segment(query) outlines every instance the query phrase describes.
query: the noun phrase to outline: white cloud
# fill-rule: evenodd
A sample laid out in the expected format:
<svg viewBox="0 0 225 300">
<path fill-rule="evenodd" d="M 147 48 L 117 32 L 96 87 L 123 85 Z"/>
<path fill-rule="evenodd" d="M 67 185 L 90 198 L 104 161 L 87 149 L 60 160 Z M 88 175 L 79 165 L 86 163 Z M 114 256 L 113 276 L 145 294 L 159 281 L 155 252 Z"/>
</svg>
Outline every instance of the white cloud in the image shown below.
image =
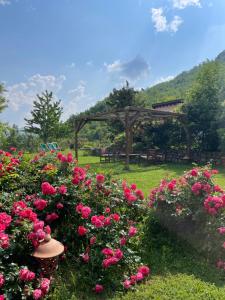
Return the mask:
<svg viewBox="0 0 225 300">
<path fill-rule="evenodd" d="M 109 73 L 116 72 L 120 72 L 122 69 L 122 64 L 120 60 L 116 60 L 111 64 L 104 63 L 104 65 Z"/>
<path fill-rule="evenodd" d="M 187 7 L 188 6 L 196 6 L 201 7 L 201 5 L 200 0 L 173 0 L 173 7 L 179 9 L 183 9 Z"/>
<path fill-rule="evenodd" d="M 26 105 L 31 106 L 36 97 L 36 94 L 39 94 L 46 90 L 52 91 L 56 94 L 61 89 L 64 82 L 66 78 L 63 74 L 57 77 L 53 75 L 44 75 L 36 74 L 28 78 L 26 82 L 21 82 L 10 86 L 6 86 L 6 96 L 9 101 L 9 107 L 14 111 L 18 111 L 22 106 Z"/>
<path fill-rule="evenodd" d="M 127 62 L 121 62 L 120 60 L 116 60 L 112 63 L 110 64 L 104 63 L 104 65 L 108 73 L 113 74 L 114 74 L 124 80 L 125 79 L 133 81 L 135 81 L 148 75 L 150 70 L 150 68 L 148 64 L 141 56 L 138 56 L 133 59 Z"/>
<path fill-rule="evenodd" d="M 179 27 L 183 22 L 183 21 L 179 16 L 175 16 L 173 20 L 172 20 L 170 24 L 168 24 L 169 28 L 169 30 L 173 32 L 177 32 L 177 31 Z"/>
<path fill-rule="evenodd" d="M 3 6 L 11 4 L 10 3 L 10 1 L 8 0 L 0 0 L 0 5 L 4 5 Z"/>
<path fill-rule="evenodd" d="M 71 115 L 79 112 L 85 110 L 83 109 L 87 109 L 93 101 L 93 98 L 87 93 L 86 88 L 86 82 L 81 80 L 77 86 L 73 89 L 69 90 L 68 93 L 69 100 L 64 107 L 63 119 L 65 120 Z"/>
<path fill-rule="evenodd" d="M 159 8 L 152 8 L 151 12 L 152 16 L 152 20 L 154 24 L 154 26 L 157 32 L 166 32 L 164 31 L 171 32 L 177 32 L 177 31 L 179 27 L 183 22 L 182 18 L 178 16 L 174 16 L 173 20 L 170 22 L 168 22 L 166 17 L 163 13 L 163 8 L 161 7 Z"/>
</svg>

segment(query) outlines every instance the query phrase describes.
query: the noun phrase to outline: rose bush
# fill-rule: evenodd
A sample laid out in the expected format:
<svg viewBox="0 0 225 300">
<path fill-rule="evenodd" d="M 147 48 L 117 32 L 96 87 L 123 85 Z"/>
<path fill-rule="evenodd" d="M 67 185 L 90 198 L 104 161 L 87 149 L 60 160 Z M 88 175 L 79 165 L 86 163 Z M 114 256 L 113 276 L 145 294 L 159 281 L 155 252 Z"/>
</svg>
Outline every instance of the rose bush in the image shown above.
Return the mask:
<svg viewBox="0 0 225 300">
<path fill-rule="evenodd" d="M 139 236 L 139 223 L 143 218 L 146 211 L 143 192 L 137 188 L 135 184 L 129 185 L 125 182 L 114 180 L 107 175 L 90 173 L 89 166 L 81 168 L 74 159 L 71 153 L 65 155 L 59 152 L 40 153 L 30 160 L 15 150 L 13 154 L 9 152 L 0 151 L 0 182 L 1 186 L 0 203 L 0 295 L 4 295 L 6 299 L 28 297 L 35 299 L 43 298 L 49 290 L 51 280 L 44 278 L 35 262 L 30 255 L 47 234 L 51 234 L 65 245 L 65 257 L 77 265 L 77 277 L 81 279 L 83 284 L 98 294 L 109 288 L 113 290 L 120 288 L 129 289 L 146 278 L 150 272 L 149 266 L 142 266 L 135 245 Z"/>
<path fill-rule="evenodd" d="M 152 190 L 149 196 L 149 206 L 155 208 L 157 214 L 163 224 L 189 242 L 200 251 L 204 251 L 212 259 L 219 257 L 219 265 L 225 269 L 224 256 L 224 250 L 225 246 L 222 235 L 225 233 L 225 191 L 219 186 L 214 183 L 213 176 L 219 172 L 212 169 L 210 165 L 203 167 L 196 167 L 191 170 L 184 173 L 184 175 L 177 179 L 167 180 L 162 180 L 160 185 L 156 188 Z"/>
</svg>

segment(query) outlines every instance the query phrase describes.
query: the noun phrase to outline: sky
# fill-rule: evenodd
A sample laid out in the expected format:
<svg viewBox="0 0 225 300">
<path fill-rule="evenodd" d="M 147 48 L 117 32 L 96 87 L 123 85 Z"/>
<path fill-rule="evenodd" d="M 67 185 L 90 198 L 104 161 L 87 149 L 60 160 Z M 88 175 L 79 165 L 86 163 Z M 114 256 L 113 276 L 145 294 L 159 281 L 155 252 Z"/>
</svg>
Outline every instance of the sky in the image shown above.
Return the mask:
<svg viewBox="0 0 225 300">
<path fill-rule="evenodd" d="M 29 117 L 36 94 L 40 94 L 45 90 L 53 91 L 56 98 L 61 100 L 64 111 L 61 119 L 66 120 L 71 114 L 75 114 L 87 109 L 108 95 L 113 88 L 120 88 L 127 79 L 134 88 L 141 89 L 171 79 L 182 71 L 187 70 L 207 59 L 214 59 L 221 51 L 225 50 L 225 0 L 220 0 L 0 0 L 0 81 L 4 84 L 7 91 L 5 94 L 9 102 L 8 108 L 0 115 L 0 121 L 16 124 L 20 127 L 25 126 L 24 117 Z"/>
</svg>

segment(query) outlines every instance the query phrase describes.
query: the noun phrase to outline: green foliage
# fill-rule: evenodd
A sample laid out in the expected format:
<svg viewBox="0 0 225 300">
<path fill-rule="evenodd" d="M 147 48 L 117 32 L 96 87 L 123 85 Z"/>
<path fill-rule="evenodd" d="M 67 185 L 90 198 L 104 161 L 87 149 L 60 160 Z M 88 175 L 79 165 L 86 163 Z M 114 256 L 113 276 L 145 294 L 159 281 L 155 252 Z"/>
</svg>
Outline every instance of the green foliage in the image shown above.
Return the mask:
<svg viewBox="0 0 225 300">
<path fill-rule="evenodd" d="M 62 113 L 62 109 L 60 105 L 61 101 L 54 101 L 52 92 L 45 91 L 42 95 L 37 95 L 38 100 L 34 101 L 33 105 L 33 109 L 31 112 L 32 117 L 29 119 L 24 118 L 27 123 L 25 128 L 27 132 L 33 133 L 38 135 L 45 143 L 48 142 L 49 138 L 55 137 L 58 129 L 60 125 L 60 118 Z"/>
<path fill-rule="evenodd" d="M 219 95 L 221 81 L 220 80 L 219 64 L 216 62 L 212 62 L 204 64 L 198 75 L 197 79 L 191 90 L 189 94 L 187 103 L 184 105 L 183 110 L 187 117 L 187 121 L 188 125 L 191 135 L 192 142 L 196 148 L 197 148 L 201 151 L 215 151 L 218 149 L 219 141 L 217 133 L 218 125 L 218 119 L 221 112 L 221 104 L 220 93 Z"/>
</svg>

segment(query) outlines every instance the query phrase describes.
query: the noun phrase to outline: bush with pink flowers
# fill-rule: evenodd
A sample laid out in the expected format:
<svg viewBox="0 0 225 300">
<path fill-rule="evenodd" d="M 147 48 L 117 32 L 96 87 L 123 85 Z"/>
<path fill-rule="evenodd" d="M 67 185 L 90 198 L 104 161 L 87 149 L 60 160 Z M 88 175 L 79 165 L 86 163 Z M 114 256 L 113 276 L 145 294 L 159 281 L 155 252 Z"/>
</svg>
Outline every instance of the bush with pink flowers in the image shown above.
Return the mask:
<svg viewBox="0 0 225 300">
<path fill-rule="evenodd" d="M 77 266 L 77 276 L 87 288 L 98 294 L 105 290 L 130 289 L 140 282 L 146 279 L 150 272 L 149 267 L 142 265 L 136 248 L 136 244 L 139 237 L 139 223 L 144 217 L 146 210 L 143 192 L 137 188 L 135 184 L 129 185 L 125 182 L 114 180 L 107 175 L 90 173 L 89 166 L 83 168 L 78 166 L 71 153 L 65 155 L 61 153 L 41 153 L 30 160 L 26 160 L 22 153 L 12 153 L 0 151 L 0 181 L 1 185 L 0 204 L 0 295 L 4 295 L 5 299 L 15 299 L 30 297 L 34 299 L 44 298 L 50 287 L 50 280 L 44 278 L 35 262 L 30 255 L 39 244 L 50 233 L 65 245 L 64 257 Z"/>
<path fill-rule="evenodd" d="M 203 167 L 196 167 L 189 171 L 184 173 L 184 175 L 177 179 L 167 180 L 162 180 L 160 185 L 156 188 L 152 190 L 149 196 L 149 206 L 155 208 L 158 216 L 163 224 L 183 238 L 187 240 L 200 251 L 204 251 L 212 259 L 217 257 L 221 257 L 219 261 L 221 266 L 222 257 L 225 257 L 225 246 L 222 235 L 225 233 L 225 191 L 213 181 L 213 176 L 219 172 L 212 169 L 210 165 Z"/>
</svg>

